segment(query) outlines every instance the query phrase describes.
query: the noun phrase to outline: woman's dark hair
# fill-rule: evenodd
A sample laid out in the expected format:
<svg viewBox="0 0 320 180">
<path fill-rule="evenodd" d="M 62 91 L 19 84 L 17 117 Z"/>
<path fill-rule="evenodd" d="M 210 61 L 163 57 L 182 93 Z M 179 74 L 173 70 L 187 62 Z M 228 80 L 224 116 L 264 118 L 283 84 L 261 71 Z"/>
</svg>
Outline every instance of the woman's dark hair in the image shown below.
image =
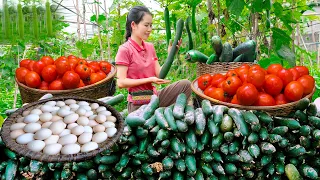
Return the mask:
<svg viewBox="0 0 320 180">
<path fill-rule="evenodd" d="M 126 42 L 131 35 L 132 31 L 131 24 L 133 20 L 136 24 L 139 24 L 146 12 L 147 13 L 151 15 L 152 15 L 148 8 L 144 6 L 134 6 L 129 12 L 127 16 L 126 23 L 126 36 L 125 34 Z"/>
</svg>

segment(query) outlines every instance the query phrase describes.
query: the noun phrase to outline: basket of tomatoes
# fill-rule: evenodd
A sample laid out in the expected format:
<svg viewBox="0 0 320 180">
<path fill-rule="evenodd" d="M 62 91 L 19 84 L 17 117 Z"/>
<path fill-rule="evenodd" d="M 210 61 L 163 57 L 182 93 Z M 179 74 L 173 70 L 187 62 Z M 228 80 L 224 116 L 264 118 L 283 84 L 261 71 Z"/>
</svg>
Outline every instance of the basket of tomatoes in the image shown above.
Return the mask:
<svg viewBox="0 0 320 180">
<path fill-rule="evenodd" d="M 263 110 L 272 115 L 283 116 L 287 115 L 296 108 L 296 105 L 305 98 L 311 99 L 315 91 L 315 81 L 313 77 L 309 75 L 309 71 L 307 67 L 303 66 L 297 66 L 288 69 L 279 64 L 272 64 L 266 69 L 263 68 L 256 64 L 245 64 L 241 63 L 238 67 L 224 71 L 217 71 L 216 69 L 212 69 L 212 73 L 208 72 L 199 76 L 199 77 L 192 82 L 191 87 L 199 100 L 208 99 L 213 104 L 218 104 L 248 110 Z"/>
<path fill-rule="evenodd" d="M 15 78 L 18 85 L 23 103 L 28 103 L 37 101 L 45 94 L 50 93 L 56 97 L 61 96 L 73 96 L 84 97 L 94 99 L 101 98 L 107 96 L 112 96 L 115 92 L 115 84 L 114 77 L 116 73 L 116 67 L 107 61 L 90 61 L 70 55 L 68 57 L 62 56 L 55 60 L 49 56 L 43 56 L 40 60 L 36 61 L 28 59 L 25 59 L 19 62 L 20 67 L 16 69 L 16 76 Z"/>
</svg>

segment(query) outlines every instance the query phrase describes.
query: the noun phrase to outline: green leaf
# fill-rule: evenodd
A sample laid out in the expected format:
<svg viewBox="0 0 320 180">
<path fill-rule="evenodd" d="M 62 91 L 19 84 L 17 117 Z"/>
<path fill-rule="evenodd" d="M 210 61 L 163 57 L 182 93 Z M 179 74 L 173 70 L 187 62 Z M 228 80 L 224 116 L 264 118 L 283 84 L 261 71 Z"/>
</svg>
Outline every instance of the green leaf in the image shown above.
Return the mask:
<svg viewBox="0 0 320 180">
<path fill-rule="evenodd" d="M 259 65 L 265 69 L 266 69 L 272 64 L 283 64 L 282 59 L 277 56 L 273 55 L 271 55 L 270 58 L 264 58 L 259 60 L 258 63 Z"/>
<path fill-rule="evenodd" d="M 96 15 L 92 15 L 90 18 L 91 23 L 92 22 L 95 22 L 96 20 Z"/>
<path fill-rule="evenodd" d="M 264 0 L 263 5 L 266 10 L 271 10 L 272 5 L 272 1 L 270 0 Z"/>
<path fill-rule="evenodd" d="M 241 13 L 245 5 L 245 4 L 244 0 L 227 0 L 226 2 L 228 10 L 231 12 L 229 13 L 236 15 L 234 16 L 239 16 Z"/>
<path fill-rule="evenodd" d="M 292 67 L 296 65 L 296 60 L 295 62 L 296 58 L 294 52 L 291 52 L 293 51 L 289 48 L 290 47 L 286 45 L 282 45 L 280 49 L 276 51 L 279 56 L 284 59 L 287 60 L 289 66 Z"/>
<path fill-rule="evenodd" d="M 104 15 L 99 15 L 98 20 L 98 24 L 99 24 L 103 23 L 106 19 L 106 16 Z"/>
<path fill-rule="evenodd" d="M 291 37 L 287 34 L 286 33 L 286 32 L 278 28 L 273 27 L 272 30 L 272 34 L 273 44 L 274 44 L 276 49 L 280 49 L 282 45 L 289 45 L 291 41 Z"/>
<path fill-rule="evenodd" d="M 284 12 L 283 9 L 282 5 L 279 3 L 277 2 L 273 4 L 274 12 L 275 14 L 278 18 L 282 17 L 282 13 Z"/>
<path fill-rule="evenodd" d="M 264 10 L 264 5 L 262 1 L 260 0 L 253 0 L 252 4 L 253 10 L 253 12 L 262 12 L 263 8 Z"/>
</svg>

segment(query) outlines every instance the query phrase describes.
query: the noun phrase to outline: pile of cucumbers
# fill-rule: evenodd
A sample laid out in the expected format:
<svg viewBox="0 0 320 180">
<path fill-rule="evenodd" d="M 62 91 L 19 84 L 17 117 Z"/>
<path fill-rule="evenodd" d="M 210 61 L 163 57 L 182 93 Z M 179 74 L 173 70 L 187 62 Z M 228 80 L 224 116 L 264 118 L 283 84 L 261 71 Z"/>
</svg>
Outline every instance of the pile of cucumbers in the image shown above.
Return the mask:
<svg viewBox="0 0 320 180">
<path fill-rule="evenodd" d="M 206 55 L 196 50 L 189 50 L 186 54 L 185 59 L 189 62 L 193 62 L 191 63 L 197 62 L 209 64 L 209 65 L 214 63 L 215 62 L 253 62 L 256 58 L 256 42 L 252 40 L 249 40 L 239 45 L 233 49 L 230 43 L 228 42 L 222 43 L 221 37 L 217 36 L 213 36 L 211 39 L 211 44 L 213 49 L 215 53 L 214 53 L 209 56 Z"/>
</svg>

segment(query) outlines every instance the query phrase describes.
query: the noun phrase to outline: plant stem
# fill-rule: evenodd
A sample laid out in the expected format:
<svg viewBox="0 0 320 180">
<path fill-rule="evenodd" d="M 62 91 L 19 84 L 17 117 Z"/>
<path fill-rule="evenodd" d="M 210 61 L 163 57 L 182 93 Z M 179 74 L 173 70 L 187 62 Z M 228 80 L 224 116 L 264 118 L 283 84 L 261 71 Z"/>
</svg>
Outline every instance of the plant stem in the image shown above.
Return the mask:
<svg viewBox="0 0 320 180">
<path fill-rule="evenodd" d="M 100 26 L 99 23 L 97 27 L 98 31 L 98 36 L 100 48 L 100 58 L 103 59 L 103 51 L 102 42 L 100 28 Z M 99 3 L 99 0 L 97 0 L 97 2 L 95 4 L 96 18 L 98 24 L 99 11 L 99 8 L 97 3 Z"/>
<path fill-rule="evenodd" d="M 217 20 L 218 18 L 218 24 L 217 33 L 219 37 L 220 35 L 220 28 L 221 30 L 220 21 L 220 11 L 221 9 L 220 4 L 220 0 L 217 0 L 217 5 L 218 13 L 217 18 L 218 16 Z"/>
<path fill-rule="evenodd" d="M 77 30 L 78 40 L 82 39 L 81 38 L 80 31 L 80 16 L 77 16 Z M 76 6 L 76 10 L 77 14 L 80 14 L 79 5 L 79 0 L 74 0 L 76 1 L 76 5 L 74 6 Z"/>
<path fill-rule="evenodd" d="M 106 33 L 107 38 L 108 52 L 108 61 L 111 61 L 111 54 L 110 43 L 109 32 Z M 106 27 L 107 31 L 109 29 L 108 16 L 106 4 L 106 0 L 104 0 L 104 4 L 105 14 L 107 20 L 106 21 Z"/>
<path fill-rule="evenodd" d="M 212 25 L 212 23 L 214 19 L 214 14 L 212 8 L 212 0 L 207 0 L 208 12 L 208 27 L 211 27 Z M 210 39 L 213 35 L 213 32 L 211 31 L 210 31 L 209 35 L 210 33 Z"/>
</svg>

